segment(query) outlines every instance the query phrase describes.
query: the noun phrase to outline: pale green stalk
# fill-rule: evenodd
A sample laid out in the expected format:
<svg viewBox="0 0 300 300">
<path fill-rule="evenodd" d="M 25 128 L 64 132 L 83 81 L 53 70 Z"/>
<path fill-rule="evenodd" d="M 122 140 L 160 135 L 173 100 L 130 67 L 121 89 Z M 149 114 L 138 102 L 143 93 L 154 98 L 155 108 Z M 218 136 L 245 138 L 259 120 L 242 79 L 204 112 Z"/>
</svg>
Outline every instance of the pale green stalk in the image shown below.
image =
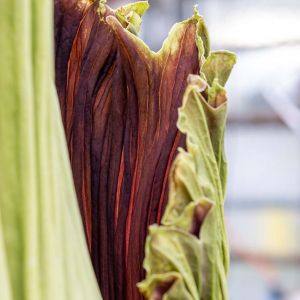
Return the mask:
<svg viewBox="0 0 300 300">
<path fill-rule="evenodd" d="M 89 257 L 76 200 L 65 140 L 54 82 L 53 23 L 52 0 L 0 0 L 0 47 L 1 51 L 0 60 L 0 300 L 66 300 L 87 299 L 92 300 L 101 299 Z"/>
</svg>

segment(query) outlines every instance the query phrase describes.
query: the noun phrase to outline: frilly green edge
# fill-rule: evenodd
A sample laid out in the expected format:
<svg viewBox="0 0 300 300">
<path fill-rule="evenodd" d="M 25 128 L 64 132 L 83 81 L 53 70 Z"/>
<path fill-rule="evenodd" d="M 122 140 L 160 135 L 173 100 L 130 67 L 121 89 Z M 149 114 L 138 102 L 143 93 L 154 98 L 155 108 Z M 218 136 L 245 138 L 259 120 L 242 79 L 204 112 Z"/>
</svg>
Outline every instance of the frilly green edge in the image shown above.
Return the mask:
<svg viewBox="0 0 300 300">
<path fill-rule="evenodd" d="M 146 279 L 137 285 L 140 291 L 147 299 L 163 299 L 224 300 L 228 299 L 227 282 L 226 278 L 229 265 L 229 255 L 225 225 L 223 207 L 227 175 L 227 168 L 224 151 L 224 133 L 227 114 L 227 98 L 224 86 L 236 61 L 235 55 L 227 51 L 210 52 L 209 40 L 207 30 L 202 18 L 196 9 L 193 17 L 198 21 L 198 34 L 196 41 L 199 51 L 200 75 L 190 75 L 182 106 L 179 110 L 178 128 L 186 137 L 187 151 L 180 149 L 172 167 L 169 179 L 170 190 L 168 203 L 163 217 L 161 226 L 156 225 L 150 226 L 146 244 L 144 266 L 146 273 Z"/>
<path fill-rule="evenodd" d="M 116 17 L 123 27 L 127 29 L 130 32 L 136 35 L 139 33 L 142 22 L 142 17 L 149 8 L 149 4 L 148 1 L 140 1 L 126 5 L 123 6 L 115 10 L 111 10 L 113 11 Z M 106 5 L 107 1 L 105 0 L 100 0 L 99 5 L 98 12 L 101 20 L 104 20 L 107 12 L 108 6 Z"/>
</svg>

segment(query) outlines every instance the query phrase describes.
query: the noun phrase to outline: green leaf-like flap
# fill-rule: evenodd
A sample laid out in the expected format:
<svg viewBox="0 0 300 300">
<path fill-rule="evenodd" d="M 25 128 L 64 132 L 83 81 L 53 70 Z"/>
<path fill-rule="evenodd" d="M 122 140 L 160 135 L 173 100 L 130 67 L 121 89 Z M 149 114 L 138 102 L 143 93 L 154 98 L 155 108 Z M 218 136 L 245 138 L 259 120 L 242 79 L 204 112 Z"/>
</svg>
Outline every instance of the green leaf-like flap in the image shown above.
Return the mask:
<svg viewBox="0 0 300 300">
<path fill-rule="evenodd" d="M 179 274 L 182 276 L 182 282 L 178 283 L 182 288 L 176 288 L 177 292 L 177 298 L 168 297 L 165 299 L 200 299 L 202 285 L 201 280 L 201 259 L 201 243 L 197 238 L 181 230 L 170 227 L 160 227 L 156 225 L 150 226 L 150 233 L 146 242 L 146 257 L 144 261 L 144 267 L 147 273 L 147 280 L 138 285 L 140 289 L 146 297 L 154 291 L 153 283 L 153 279 L 152 275 L 156 276 L 156 288 L 166 282 L 170 282 L 170 273 L 178 273 L 177 280 L 180 279 Z M 190 296 L 186 298 L 187 293 Z M 157 277 L 159 275 L 165 275 L 161 276 Z"/>
<path fill-rule="evenodd" d="M 212 86 L 214 80 L 217 79 L 218 83 L 222 86 L 224 87 L 236 62 L 236 57 L 234 53 L 227 51 L 214 51 L 216 52 L 211 52 L 209 56 L 207 58 L 202 68 L 201 72 L 204 74 L 207 81 L 210 86 Z"/>
<path fill-rule="evenodd" d="M 162 221 L 163 225 L 173 225 L 179 228 L 185 229 L 186 231 L 194 233 L 198 236 L 200 232 L 195 229 L 198 228 L 197 224 L 201 224 L 209 209 L 213 206 L 213 202 L 204 196 L 205 194 L 203 188 L 198 180 L 193 158 L 191 154 L 181 150 L 180 153 L 174 162 L 170 175 L 170 187 L 169 200 Z"/>
<path fill-rule="evenodd" d="M 188 300 L 192 300 L 194 299 L 189 292 L 186 287 L 183 279 L 180 273 L 176 272 L 168 272 L 170 273 L 158 274 L 151 275 L 145 281 L 138 284 L 139 289 L 146 299 L 153 299 L 174 300 L 183 299 Z"/>
<path fill-rule="evenodd" d="M 148 1 L 140 1 L 138 2 L 132 3 L 121 7 L 116 10 L 115 11 L 116 16 L 124 28 L 125 28 L 132 33 L 136 35 L 139 33 L 142 20 L 141 18 L 144 14 L 149 8 L 149 4 Z"/>
</svg>

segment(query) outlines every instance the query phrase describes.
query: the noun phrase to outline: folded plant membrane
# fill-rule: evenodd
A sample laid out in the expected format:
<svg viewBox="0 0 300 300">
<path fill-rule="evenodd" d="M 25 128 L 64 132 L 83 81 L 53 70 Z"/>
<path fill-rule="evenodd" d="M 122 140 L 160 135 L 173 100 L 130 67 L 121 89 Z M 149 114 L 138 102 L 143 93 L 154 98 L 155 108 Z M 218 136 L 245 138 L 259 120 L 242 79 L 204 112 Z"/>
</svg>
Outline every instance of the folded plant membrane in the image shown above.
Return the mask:
<svg viewBox="0 0 300 300">
<path fill-rule="evenodd" d="M 178 108 L 181 104 L 189 73 L 199 73 L 199 64 L 197 42 L 202 34 L 206 39 L 206 33 L 202 18 L 196 15 L 184 22 L 175 25 L 159 53 L 152 52 L 135 34 L 138 30 L 138 17 L 147 7 L 145 2 L 139 3 L 114 11 L 103 5 L 99 8 L 98 1 L 91 5 L 82 5 L 77 2 L 59 1 L 56 5 L 56 34 L 56 80 L 77 194 L 93 263 L 104 299 L 142 299 L 136 285 L 145 275 L 142 265 L 144 255 L 145 241 L 149 225 L 160 222 L 167 200 L 169 171 L 179 145 L 184 146 L 185 138 L 177 129 Z M 69 17 L 76 11 L 74 22 Z M 129 21 L 135 16 L 134 25 Z M 76 21 L 78 26 L 74 28 Z"/>
<path fill-rule="evenodd" d="M 96 274 L 104 299 L 142 299 L 136 284 L 146 276 L 146 280 L 138 286 L 146 298 L 165 297 L 162 299 L 227 299 L 226 276 L 228 265 L 228 253 L 223 214 L 223 204 L 226 181 L 226 166 L 223 150 L 224 129 L 226 116 L 226 95 L 224 86 L 235 60 L 234 56 L 227 52 L 210 52 L 209 39 L 203 19 L 195 12 L 191 18 L 174 26 L 159 52 L 152 52 L 137 35 L 141 24 L 141 18 L 148 7 L 148 2 L 138 2 L 113 10 L 102 2 L 83 2 L 72 0 L 55 0 L 56 82 L 75 185 L 87 240 Z M 142 266 L 149 225 L 162 222 L 162 227 L 151 227 L 146 246 L 145 271 Z M 178 146 L 185 148 L 177 155 Z M 182 104 L 177 125 L 178 109 Z M 189 77 L 189 85 L 187 79 L 190 74 L 201 74 Z"/>
<path fill-rule="evenodd" d="M 209 54 L 202 68 L 201 76 L 190 75 L 182 106 L 179 110 L 179 119 L 177 125 L 180 131 L 187 135 L 186 144 L 186 150 L 181 149 L 172 166 L 170 177 L 169 199 L 162 221 L 162 226 L 152 225 L 146 244 L 146 256 L 144 262 L 144 267 L 147 273 L 146 280 L 139 284 L 140 291 L 144 294 L 147 299 L 212 299 L 228 300 L 227 283 L 227 275 L 229 264 L 229 259 L 223 212 L 224 197 L 226 182 L 226 164 L 223 147 L 224 131 L 226 119 L 227 100 L 225 91 L 223 87 L 235 62 L 235 56 L 228 52 L 217 52 Z M 207 78 L 212 78 L 210 86 Z"/>
<path fill-rule="evenodd" d="M 155 297 L 155 293 L 166 293 L 166 299 L 227 299 L 226 276 L 228 265 L 228 255 L 223 213 L 223 203 L 226 180 L 226 166 L 223 150 L 223 141 L 226 112 L 226 94 L 223 87 L 229 75 L 235 60 L 234 56 L 227 52 L 210 53 L 209 39 L 203 19 L 195 12 L 191 18 L 174 26 L 159 52 L 153 52 L 137 37 L 142 16 L 148 7 L 148 2 L 138 2 L 112 11 L 103 1 L 91 3 L 77 1 L 55 0 L 56 81 L 76 189 L 91 256 L 104 299 L 142 299 L 136 285 L 145 275 L 142 265 L 146 237 L 149 225 L 163 221 L 164 227 L 152 227 L 147 241 L 145 265 L 147 280 L 140 285 L 140 289 L 147 298 Z M 185 92 L 184 98 L 177 127 L 178 111 Z M 188 149 L 181 151 L 175 161 L 178 146 Z M 191 78 L 187 87 L 188 74 L 202 74 Z M 169 255 L 157 246 L 170 248 Z M 185 264 L 180 260 L 186 257 Z M 199 236 L 201 226 L 201 242 Z"/>
<path fill-rule="evenodd" d="M 101 297 L 88 252 L 72 179 L 72 176 L 54 81 L 53 24 L 53 3 L 49 0 L 12 0 L 0 2 L 0 45 L 1 49 L 0 62 L 0 300 L 80 300 L 84 299 L 99 300 Z"/>
</svg>

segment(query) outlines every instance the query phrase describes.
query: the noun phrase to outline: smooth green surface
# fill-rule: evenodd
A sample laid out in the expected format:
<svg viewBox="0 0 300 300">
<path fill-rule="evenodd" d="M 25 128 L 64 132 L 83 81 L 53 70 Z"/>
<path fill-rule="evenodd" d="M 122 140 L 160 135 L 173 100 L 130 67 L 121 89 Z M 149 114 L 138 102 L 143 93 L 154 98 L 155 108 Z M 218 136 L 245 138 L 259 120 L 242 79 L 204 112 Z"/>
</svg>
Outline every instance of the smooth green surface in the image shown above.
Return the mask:
<svg viewBox="0 0 300 300">
<path fill-rule="evenodd" d="M 0 60 L 0 300 L 48 300 L 101 299 L 89 257 L 76 200 L 65 140 L 54 83 L 53 36 L 53 2 L 49 0 L 13 0 L 0 2 L 0 47 L 1 51 Z"/>
</svg>

